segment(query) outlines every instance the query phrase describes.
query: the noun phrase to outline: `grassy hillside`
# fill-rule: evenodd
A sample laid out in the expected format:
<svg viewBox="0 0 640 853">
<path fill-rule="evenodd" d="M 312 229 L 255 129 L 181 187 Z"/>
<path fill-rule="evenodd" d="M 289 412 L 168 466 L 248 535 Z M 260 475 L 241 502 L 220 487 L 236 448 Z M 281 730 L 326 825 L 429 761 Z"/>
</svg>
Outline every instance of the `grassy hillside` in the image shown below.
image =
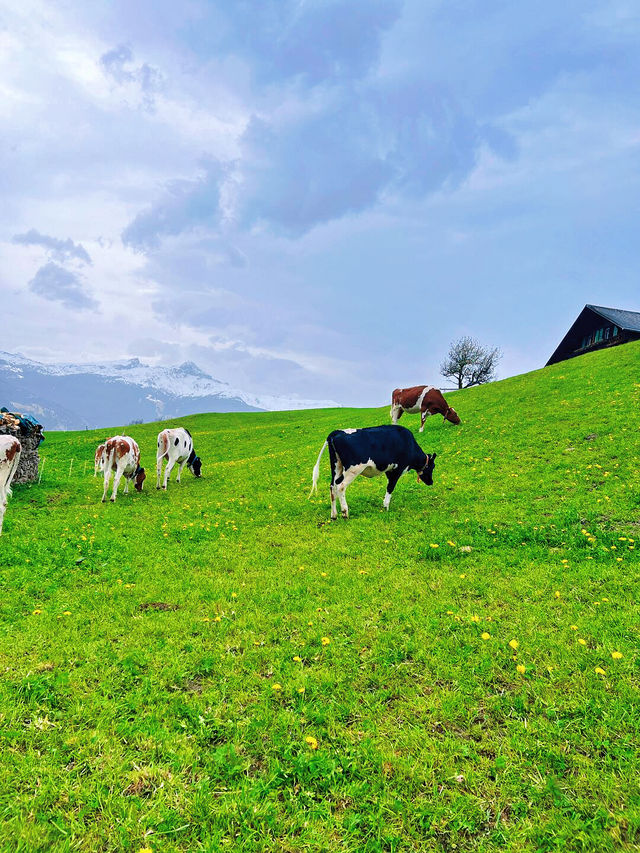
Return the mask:
<svg viewBox="0 0 640 853">
<path fill-rule="evenodd" d="M 359 480 L 348 490 L 351 519 L 329 523 L 328 458 L 324 455 L 319 494 L 307 502 L 313 463 L 331 428 L 388 423 L 388 409 L 196 416 L 185 419 L 204 464 L 201 481 L 185 471 L 182 484 L 157 493 L 152 472 L 144 490 L 101 505 L 101 481 L 93 478 L 93 453 L 104 431 L 49 434 L 41 452 L 46 460 L 41 486 L 15 487 L 1 540 L 0 638 L 3 668 L 0 683 L 0 850 L 303 851 L 633 850 L 640 845 L 638 554 L 640 547 L 640 344 L 631 344 L 455 395 L 460 428 L 431 417 L 419 442 L 438 456 L 432 489 L 407 474 L 397 486 L 389 513 L 381 511 L 385 479 Z M 138 441 L 148 470 L 154 467 L 157 424 L 126 428 Z M 417 432 L 417 415 L 400 421 Z"/>
</svg>

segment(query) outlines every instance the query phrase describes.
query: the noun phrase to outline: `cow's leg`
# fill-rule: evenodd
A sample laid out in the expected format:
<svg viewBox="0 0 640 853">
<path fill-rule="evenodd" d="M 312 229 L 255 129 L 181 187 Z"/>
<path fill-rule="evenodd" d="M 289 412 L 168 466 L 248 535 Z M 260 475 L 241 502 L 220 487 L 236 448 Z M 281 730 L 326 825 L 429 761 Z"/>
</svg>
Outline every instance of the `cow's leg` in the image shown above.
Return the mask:
<svg viewBox="0 0 640 853">
<path fill-rule="evenodd" d="M 388 512 L 392 494 L 393 492 L 402 472 L 395 470 L 386 473 L 388 483 L 387 488 L 383 502 L 383 506 Z"/>
<path fill-rule="evenodd" d="M 402 415 L 404 411 L 400 405 L 392 404 L 390 414 L 392 423 L 395 425 Z"/>
<path fill-rule="evenodd" d="M 114 475 L 112 495 L 111 496 L 111 501 L 114 502 L 116 501 L 117 492 L 122 475 L 123 470 L 118 463 L 116 471 Z"/>
<path fill-rule="evenodd" d="M 125 484 L 124 486 L 123 493 L 124 495 L 128 494 L 130 480 L 128 476 L 125 475 L 124 480 Z"/>
<path fill-rule="evenodd" d="M 346 489 L 361 472 L 361 466 L 356 468 L 351 468 L 344 472 L 336 481 L 337 495 L 340 502 L 342 515 L 345 519 L 349 517 L 349 509 L 346 500 Z"/>
<path fill-rule="evenodd" d="M 157 481 L 156 488 L 160 490 L 161 484 L 162 467 L 164 456 L 158 456 L 157 459 Z"/>
<path fill-rule="evenodd" d="M 334 446 L 330 443 L 328 444 L 329 449 L 331 476 L 330 492 L 331 508 L 331 520 L 337 520 L 336 498 L 337 490 L 336 482 L 337 478 L 342 476 L 343 470 L 342 462 L 335 451 Z"/>
<path fill-rule="evenodd" d="M 180 481 L 182 471 L 186 464 L 186 459 L 184 462 L 180 463 L 179 462 L 177 477 L 175 482 L 180 483 L 181 479 Z"/>
<path fill-rule="evenodd" d="M 105 462 L 104 479 L 104 487 L 103 491 L 102 502 L 106 502 L 107 494 L 109 488 L 111 476 L 111 470 Z"/>
<path fill-rule="evenodd" d="M 426 417 L 429 413 L 427 408 L 423 405 L 420 412 L 421 418 L 421 423 L 419 431 L 421 434 L 424 430 L 424 428 Z"/>
<path fill-rule="evenodd" d="M 168 481 L 172 470 L 175 464 L 175 459 L 170 458 L 167 463 L 165 469 L 164 476 L 163 489 L 166 490 Z"/>
</svg>

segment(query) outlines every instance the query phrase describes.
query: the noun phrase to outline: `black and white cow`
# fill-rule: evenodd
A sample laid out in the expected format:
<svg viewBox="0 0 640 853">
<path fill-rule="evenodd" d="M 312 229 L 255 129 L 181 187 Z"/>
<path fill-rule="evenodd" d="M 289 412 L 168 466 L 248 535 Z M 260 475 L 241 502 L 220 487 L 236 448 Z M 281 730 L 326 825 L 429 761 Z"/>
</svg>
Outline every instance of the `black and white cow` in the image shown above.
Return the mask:
<svg viewBox="0 0 640 853">
<path fill-rule="evenodd" d="M 157 488 L 160 489 L 160 484 L 163 460 L 167 461 L 162 488 L 166 490 L 168 481 L 171 471 L 176 463 L 179 465 L 176 481 L 180 484 L 180 477 L 183 467 L 187 464 L 195 477 L 201 477 L 201 461 L 195 452 L 192 437 L 189 431 L 184 428 L 176 428 L 162 430 L 157 437 Z"/>
<path fill-rule="evenodd" d="M 384 508 L 388 510 L 393 491 L 400 477 L 409 470 L 416 470 L 419 481 L 431 486 L 436 454 L 425 454 L 416 441 L 410 430 L 398 425 L 384 425 L 370 428 L 337 430 L 330 433 L 322 447 L 313 471 L 311 495 L 316 491 L 321 459 L 325 448 L 329 448 L 331 471 L 331 519 L 337 519 L 336 494 L 340 502 L 343 517 L 347 519 L 349 512 L 345 494 L 347 488 L 359 474 L 370 477 L 386 474 L 388 483 L 383 503 Z"/>
</svg>

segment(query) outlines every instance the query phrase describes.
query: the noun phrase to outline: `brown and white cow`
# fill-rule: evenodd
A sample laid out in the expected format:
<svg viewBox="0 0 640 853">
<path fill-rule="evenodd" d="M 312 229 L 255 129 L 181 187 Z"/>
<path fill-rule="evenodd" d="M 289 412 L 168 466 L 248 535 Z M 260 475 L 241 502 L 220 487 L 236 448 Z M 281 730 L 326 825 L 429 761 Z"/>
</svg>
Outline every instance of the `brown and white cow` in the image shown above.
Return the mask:
<svg viewBox="0 0 640 853">
<path fill-rule="evenodd" d="M 439 414 L 443 415 L 445 421 L 449 421 L 455 425 L 460 424 L 460 418 L 454 409 L 448 405 L 440 390 L 432 386 L 423 385 L 400 389 L 395 389 L 392 394 L 392 401 L 390 415 L 393 424 L 397 423 L 403 412 L 412 413 L 420 412 L 421 420 L 419 432 L 423 432 L 426 417 L 430 415 Z"/>
<path fill-rule="evenodd" d="M 21 451 L 21 445 L 18 439 L 9 435 L 0 435 L 0 536 L 2 532 L 3 520 L 7 504 L 7 499 L 12 493 L 10 486 L 18 467 Z"/>
<path fill-rule="evenodd" d="M 142 491 L 144 480 L 146 476 L 144 468 L 140 467 L 140 450 L 135 440 L 128 436 L 117 435 L 106 440 L 103 452 L 104 478 L 104 490 L 101 502 L 105 502 L 112 474 L 114 474 L 114 481 L 111 501 L 115 502 L 120 479 L 125 476 L 125 485 L 123 493 L 127 494 L 130 481 L 134 481 L 134 485 L 137 491 Z"/>
</svg>

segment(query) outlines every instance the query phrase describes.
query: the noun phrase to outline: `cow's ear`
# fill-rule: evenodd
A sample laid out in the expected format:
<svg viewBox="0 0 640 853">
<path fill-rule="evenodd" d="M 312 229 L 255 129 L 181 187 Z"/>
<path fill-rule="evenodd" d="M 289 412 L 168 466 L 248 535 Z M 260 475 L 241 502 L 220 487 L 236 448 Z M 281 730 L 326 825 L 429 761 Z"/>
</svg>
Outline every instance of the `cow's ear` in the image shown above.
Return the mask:
<svg viewBox="0 0 640 853">
<path fill-rule="evenodd" d="M 436 459 L 437 454 L 434 452 L 431 456 L 432 461 Z"/>
</svg>

